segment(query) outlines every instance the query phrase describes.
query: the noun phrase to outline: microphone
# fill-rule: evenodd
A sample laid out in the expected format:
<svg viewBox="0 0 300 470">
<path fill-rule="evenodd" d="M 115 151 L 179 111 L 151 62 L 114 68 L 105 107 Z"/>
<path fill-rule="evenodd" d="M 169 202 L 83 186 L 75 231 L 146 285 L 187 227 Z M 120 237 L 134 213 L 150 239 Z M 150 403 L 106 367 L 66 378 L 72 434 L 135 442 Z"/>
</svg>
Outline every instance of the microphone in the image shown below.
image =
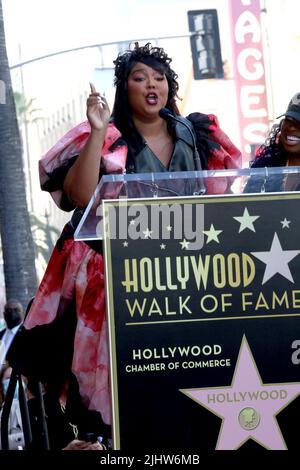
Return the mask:
<svg viewBox="0 0 300 470">
<path fill-rule="evenodd" d="M 197 148 L 195 138 L 195 136 L 190 127 L 187 123 L 184 122 L 184 120 L 179 118 L 175 116 L 166 108 L 161 108 L 159 112 L 159 116 L 163 119 L 167 121 L 174 120 L 182 124 L 188 129 L 192 139 L 194 151 L 194 159 L 195 167 L 196 171 L 201 171 L 202 167 L 200 157 Z"/>
<path fill-rule="evenodd" d="M 168 121 L 173 120 L 178 122 L 185 126 L 188 130 L 191 136 L 193 144 L 194 159 L 195 169 L 197 171 L 201 171 L 202 167 L 200 157 L 197 149 L 195 137 L 194 133 L 191 128 L 185 121 L 185 120 L 179 117 L 173 115 L 169 109 L 165 108 L 161 108 L 159 111 L 159 116 L 163 119 L 168 122 Z M 202 194 L 206 192 L 206 190 L 203 181 L 201 181 L 201 185 L 200 192 Z"/>
</svg>

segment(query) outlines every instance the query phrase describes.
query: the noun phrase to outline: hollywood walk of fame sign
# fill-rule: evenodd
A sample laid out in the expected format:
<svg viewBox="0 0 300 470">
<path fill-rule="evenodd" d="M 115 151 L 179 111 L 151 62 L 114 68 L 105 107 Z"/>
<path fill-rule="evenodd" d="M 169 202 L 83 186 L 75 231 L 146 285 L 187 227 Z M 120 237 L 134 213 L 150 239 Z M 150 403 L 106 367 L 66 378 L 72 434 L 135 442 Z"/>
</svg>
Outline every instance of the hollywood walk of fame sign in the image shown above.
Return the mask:
<svg viewBox="0 0 300 470">
<path fill-rule="evenodd" d="M 300 415 L 300 194 L 282 194 L 206 196 L 200 198 L 129 200 L 125 203 L 106 201 L 104 205 L 106 231 L 105 250 L 108 321 L 109 325 L 115 449 L 191 450 L 204 451 L 241 448 L 298 449 L 297 431 Z"/>
</svg>

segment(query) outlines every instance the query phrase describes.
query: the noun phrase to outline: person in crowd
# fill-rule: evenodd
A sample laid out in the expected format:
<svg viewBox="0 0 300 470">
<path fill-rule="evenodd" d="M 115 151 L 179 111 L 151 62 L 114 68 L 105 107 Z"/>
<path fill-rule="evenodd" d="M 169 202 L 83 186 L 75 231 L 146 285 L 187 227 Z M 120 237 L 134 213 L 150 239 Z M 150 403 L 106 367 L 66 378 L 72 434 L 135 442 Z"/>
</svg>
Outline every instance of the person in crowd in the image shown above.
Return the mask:
<svg viewBox="0 0 300 470">
<path fill-rule="evenodd" d="M 91 198 L 102 175 L 110 173 L 125 173 L 187 171 L 196 169 L 194 141 L 187 125 L 194 135 L 202 169 L 238 168 L 241 164 L 241 154 L 228 137 L 220 128 L 216 116 L 195 112 L 184 118 L 178 111 L 177 103 L 179 87 L 176 74 L 170 66 L 171 60 L 163 48 L 152 46 L 150 42 L 143 46 L 135 43 L 134 47 L 120 53 L 114 62 L 116 94 L 112 113 L 105 97 L 91 83 L 91 92 L 87 100 L 87 120 L 69 131 L 39 162 L 41 188 L 50 192 L 58 206 L 63 210 L 74 211 L 71 221 L 65 227 L 55 247 L 44 276 L 24 323 L 25 332 L 20 342 L 19 357 L 28 376 L 37 377 L 53 391 L 56 400 L 63 395 L 64 386 L 57 377 L 65 377 L 68 369 L 76 382 L 83 405 L 91 411 L 97 412 L 103 422 L 103 435 L 111 423 L 111 412 L 107 326 L 105 310 L 104 268 L 101 244 L 73 240 L 73 235 L 77 224 Z M 223 178 L 218 182 L 210 181 L 208 193 L 223 193 L 229 190 L 227 181 Z M 162 118 L 159 113 L 162 108 L 167 108 L 167 113 L 182 121 Z"/>
<path fill-rule="evenodd" d="M 44 400 L 45 414 L 47 425 L 47 434 L 51 450 L 102 450 L 106 448 L 104 442 L 106 437 L 100 435 L 99 429 L 102 431 L 97 413 L 86 409 L 79 398 L 76 388 L 77 384 L 74 387 L 69 380 L 63 387 L 70 386 L 71 393 L 68 398 L 66 393 L 61 394 L 58 401 L 52 400 L 51 395 L 52 391 L 44 391 Z M 8 436 L 9 450 L 21 450 L 25 448 L 25 442 L 23 430 L 20 406 L 18 398 L 18 388 L 19 384 L 17 382 L 10 410 L 8 426 Z M 31 390 L 27 385 L 24 377 L 23 385 L 27 398 L 27 402 L 31 425 L 32 439 L 29 450 L 37 450 L 43 448 L 43 430 L 41 427 L 40 407 L 34 395 Z M 12 368 L 6 363 L 3 367 L 0 377 L 0 429 L 1 425 L 2 410 L 6 397 L 12 371 Z"/>
<path fill-rule="evenodd" d="M 4 313 L 3 311 L 4 319 L 7 327 L 0 332 L 0 357 L 1 365 L 5 364 L 7 354 L 17 332 L 21 326 L 24 318 L 23 308 L 21 303 L 14 299 L 9 299 L 4 307 Z"/>
<path fill-rule="evenodd" d="M 291 99 L 285 113 L 277 118 L 283 118 L 280 122 L 273 125 L 264 143 L 257 149 L 255 158 L 251 164 L 252 168 L 276 167 L 291 166 L 300 166 L 300 93 L 296 93 Z M 249 179 L 245 188 L 245 192 L 253 192 L 292 191 L 299 190 L 300 186 L 300 177 L 296 174 L 284 174 L 268 175 L 267 172 L 265 177 L 255 176 Z"/>
<path fill-rule="evenodd" d="M 106 449 L 109 444 L 110 430 L 109 426 L 106 426 L 106 435 L 104 435 L 104 426 L 98 412 L 92 410 L 88 410 L 83 404 L 78 389 L 78 384 L 73 374 L 70 374 L 69 379 L 63 381 L 58 377 L 58 381 L 50 380 L 45 386 L 43 390 L 43 403 L 45 411 L 45 419 L 50 450 L 101 450 Z M 44 430 L 41 425 L 40 404 L 36 398 L 36 383 L 27 383 L 28 407 L 31 425 L 32 437 L 31 450 L 36 450 L 44 448 Z"/>
<path fill-rule="evenodd" d="M 8 434 L 9 450 L 23 450 L 25 443 L 22 425 L 21 413 L 20 406 L 18 398 L 18 382 L 14 392 L 14 395 L 10 410 L 8 425 Z M 0 375 L 0 402 L 1 406 L 0 413 L 0 428 L 1 424 L 2 411 L 6 396 L 10 380 L 12 369 L 6 361 L 2 368 Z M 25 390 L 26 387 L 25 382 L 23 385 Z M 0 448 L 2 448 L 1 444 Z"/>
</svg>

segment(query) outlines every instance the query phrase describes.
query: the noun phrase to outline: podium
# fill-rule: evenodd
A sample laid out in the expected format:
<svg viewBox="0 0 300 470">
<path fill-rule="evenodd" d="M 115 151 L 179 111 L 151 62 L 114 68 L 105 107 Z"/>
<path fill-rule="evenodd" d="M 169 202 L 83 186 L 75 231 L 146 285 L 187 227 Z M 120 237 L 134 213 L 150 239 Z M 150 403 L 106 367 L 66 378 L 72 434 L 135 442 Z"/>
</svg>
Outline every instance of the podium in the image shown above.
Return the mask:
<svg viewBox="0 0 300 470">
<path fill-rule="evenodd" d="M 125 451 L 147 451 L 207 452 L 215 450 L 253 449 L 294 450 L 298 448 L 298 426 L 300 414 L 300 171 L 298 167 L 269 168 L 191 172 L 103 176 L 75 233 L 77 240 L 102 240 L 104 247 L 112 406 L 113 414 L 113 447 Z M 212 188 L 227 187 L 225 194 L 212 194 Z"/>
</svg>

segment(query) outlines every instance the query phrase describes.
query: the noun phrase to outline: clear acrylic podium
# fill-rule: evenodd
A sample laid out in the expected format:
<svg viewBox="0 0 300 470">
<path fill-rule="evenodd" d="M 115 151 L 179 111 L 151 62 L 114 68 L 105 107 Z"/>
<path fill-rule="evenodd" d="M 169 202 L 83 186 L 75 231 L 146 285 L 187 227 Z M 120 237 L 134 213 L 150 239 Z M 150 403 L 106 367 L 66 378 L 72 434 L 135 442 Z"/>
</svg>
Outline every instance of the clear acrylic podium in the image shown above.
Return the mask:
<svg viewBox="0 0 300 470">
<path fill-rule="evenodd" d="M 211 170 L 196 172 L 176 172 L 110 175 L 104 175 L 101 179 L 90 202 L 87 207 L 74 235 L 75 240 L 93 240 L 102 239 L 103 234 L 96 230 L 101 214 L 101 204 L 103 200 L 115 199 L 156 198 L 214 196 L 221 196 L 217 191 L 209 191 L 215 181 L 218 186 L 218 180 L 223 180 L 223 187 L 227 187 L 226 195 L 230 192 L 235 195 L 256 192 L 265 192 L 269 181 L 275 189 L 271 192 L 285 192 L 282 181 L 288 177 L 299 183 L 300 191 L 300 167 L 276 167 L 272 168 L 266 168 L 222 170 Z"/>
<path fill-rule="evenodd" d="M 102 240 L 104 248 L 113 425 L 113 448 L 136 453 L 175 451 L 181 453 L 242 449 L 298 450 L 298 425 L 300 418 L 300 173 L 298 167 L 272 168 L 103 176 L 77 228 L 75 236 L 76 240 Z M 223 187 L 222 194 L 216 192 Z"/>
</svg>

